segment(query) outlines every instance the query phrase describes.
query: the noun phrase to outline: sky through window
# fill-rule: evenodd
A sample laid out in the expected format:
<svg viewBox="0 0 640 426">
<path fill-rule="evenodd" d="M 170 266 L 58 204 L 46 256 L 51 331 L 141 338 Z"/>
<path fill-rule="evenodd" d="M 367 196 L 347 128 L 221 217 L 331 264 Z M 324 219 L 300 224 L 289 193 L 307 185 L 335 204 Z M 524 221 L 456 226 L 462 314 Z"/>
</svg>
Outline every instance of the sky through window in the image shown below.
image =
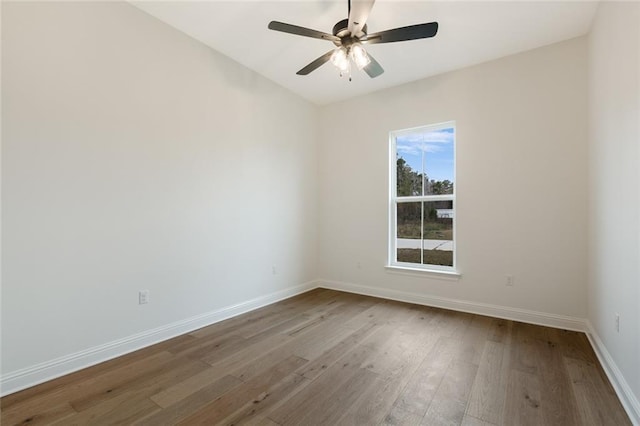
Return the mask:
<svg viewBox="0 0 640 426">
<path fill-rule="evenodd" d="M 448 180 L 453 182 L 454 144 L 454 128 L 446 128 L 430 131 L 418 130 L 414 133 L 408 133 L 397 137 L 396 142 L 396 147 L 398 155 L 403 158 L 414 172 L 422 173 L 423 152 L 425 153 L 424 158 L 424 168 L 429 179 L 439 181 Z"/>
</svg>

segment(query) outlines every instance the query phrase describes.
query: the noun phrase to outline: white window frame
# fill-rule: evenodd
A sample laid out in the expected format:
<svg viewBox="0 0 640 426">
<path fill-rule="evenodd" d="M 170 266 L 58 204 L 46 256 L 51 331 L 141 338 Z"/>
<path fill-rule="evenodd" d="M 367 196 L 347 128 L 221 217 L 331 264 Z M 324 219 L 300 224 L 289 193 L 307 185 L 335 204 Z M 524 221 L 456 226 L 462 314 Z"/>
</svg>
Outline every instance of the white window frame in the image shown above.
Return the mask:
<svg viewBox="0 0 640 426">
<path fill-rule="evenodd" d="M 460 275 L 456 268 L 456 262 L 457 252 L 456 247 L 457 233 L 456 224 L 458 215 L 456 205 L 457 182 L 456 177 L 456 144 L 457 132 L 455 120 L 446 122 L 389 132 L 389 237 L 388 268 L 412 271 L 420 271 L 454 275 Z M 398 137 L 407 134 L 412 134 L 418 131 L 430 132 L 453 127 L 453 149 L 454 157 L 453 161 L 454 191 L 453 195 L 429 195 L 397 197 L 397 184 L 396 157 L 397 151 L 396 142 Z M 410 263 L 397 261 L 397 242 L 396 238 L 397 230 L 396 205 L 400 202 L 423 202 L 452 200 L 454 213 L 453 224 L 453 266 Z"/>
</svg>

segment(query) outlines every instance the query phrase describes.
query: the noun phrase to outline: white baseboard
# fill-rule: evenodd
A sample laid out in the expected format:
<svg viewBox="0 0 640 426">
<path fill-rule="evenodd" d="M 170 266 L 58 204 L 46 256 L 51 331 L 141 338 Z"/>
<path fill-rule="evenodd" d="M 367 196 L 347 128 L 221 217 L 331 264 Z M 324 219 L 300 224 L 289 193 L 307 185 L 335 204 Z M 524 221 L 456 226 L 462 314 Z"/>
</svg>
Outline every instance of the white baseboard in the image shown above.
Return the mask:
<svg viewBox="0 0 640 426">
<path fill-rule="evenodd" d="M 606 347 L 590 322 L 587 319 L 587 336 L 606 374 L 628 415 L 634 425 L 640 426 L 640 403 L 638 399 L 634 394 Z"/>
<path fill-rule="evenodd" d="M 584 319 L 516 308 L 434 296 L 406 292 L 385 288 L 365 286 L 362 285 L 321 279 L 317 281 L 317 286 L 324 288 L 395 300 L 405 302 L 436 307 L 494 317 L 569 330 L 586 332 L 586 324 Z"/>
<path fill-rule="evenodd" d="M 316 282 L 309 282 L 304 284 L 282 290 L 252 299 L 248 301 L 182 320 L 84 350 L 6 374 L 0 377 L 0 395 L 4 396 L 18 391 L 123 355 L 218 322 L 259 308 L 310 290 L 316 287 Z"/>
</svg>

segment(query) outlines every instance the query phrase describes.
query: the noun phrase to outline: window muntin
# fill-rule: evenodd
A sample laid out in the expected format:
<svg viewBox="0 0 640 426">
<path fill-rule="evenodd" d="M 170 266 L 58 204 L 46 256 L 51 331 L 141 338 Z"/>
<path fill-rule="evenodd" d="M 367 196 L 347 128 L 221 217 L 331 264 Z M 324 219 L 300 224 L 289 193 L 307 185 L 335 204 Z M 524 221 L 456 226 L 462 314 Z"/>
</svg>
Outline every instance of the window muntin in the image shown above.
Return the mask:
<svg viewBox="0 0 640 426">
<path fill-rule="evenodd" d="M 432 270 L 455 271 L 455 122 L 448 122 L 440 124 L 393 132 L 390 136 L 390 200 L 389 265 L 396 266 Z"/>
</svg>

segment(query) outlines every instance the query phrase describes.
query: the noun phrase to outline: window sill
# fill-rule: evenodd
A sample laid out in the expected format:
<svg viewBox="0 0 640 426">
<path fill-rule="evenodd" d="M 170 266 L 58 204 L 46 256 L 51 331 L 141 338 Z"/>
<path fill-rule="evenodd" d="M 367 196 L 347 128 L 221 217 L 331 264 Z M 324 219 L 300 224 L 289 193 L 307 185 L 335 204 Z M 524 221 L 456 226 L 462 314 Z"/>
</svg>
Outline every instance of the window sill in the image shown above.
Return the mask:
<svg viewBox="0 0 640 426">
<path fill-rule="evenodd" d="M 394 265 L 388 265 L 384 267 L 388 273 L 404 275 L 423 277 L 428 276 L 432 276 L 435 278 L 449 280 L 454 281 L 458 281 L 462 276 L 460 272 L 456 271 L 448 271 L 432 269 L 428 269 L 414 268 L 402 266 Z"/>
</svg>

